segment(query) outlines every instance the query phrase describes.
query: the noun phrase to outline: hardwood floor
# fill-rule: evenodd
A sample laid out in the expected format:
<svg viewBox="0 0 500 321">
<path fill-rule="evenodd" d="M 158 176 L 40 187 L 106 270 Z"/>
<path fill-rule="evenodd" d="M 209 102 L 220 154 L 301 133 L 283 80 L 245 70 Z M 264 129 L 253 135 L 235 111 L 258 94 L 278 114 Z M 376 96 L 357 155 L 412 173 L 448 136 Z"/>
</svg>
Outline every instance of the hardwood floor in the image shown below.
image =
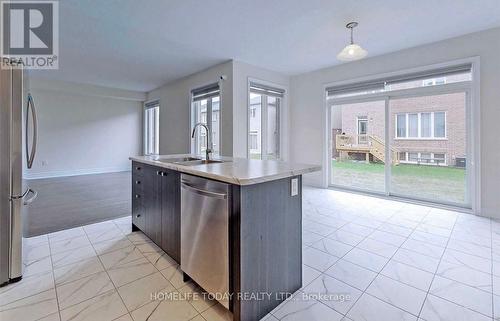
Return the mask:
<svg viewBox="0 0 500 321">
<path fill-rule="evenodd" d="M 27 209 L 24 216 L 24 237 L 31 237 L 70 228 L 131 215 L 131 172 L 126 172 L 112 173 L 42 179 L 28 180 L 29 186 L 38 192 L 38 198 Z"/>
</svg>

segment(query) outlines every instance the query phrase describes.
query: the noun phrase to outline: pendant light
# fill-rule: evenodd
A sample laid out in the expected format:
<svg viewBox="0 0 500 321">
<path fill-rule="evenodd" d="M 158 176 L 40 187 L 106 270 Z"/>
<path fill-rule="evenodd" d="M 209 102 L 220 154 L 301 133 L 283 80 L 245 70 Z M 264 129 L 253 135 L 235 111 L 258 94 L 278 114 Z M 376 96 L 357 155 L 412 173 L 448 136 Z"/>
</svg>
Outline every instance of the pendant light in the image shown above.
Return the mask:
<svg viewBox="0 0 500 321">
<path fill-rule="evenodd" d="M 342 61 L 353 61 L 361 59 L 367 56 L 367 51 L 357 44 L 354 43 L 353 38 L 353 29 L 358 26 L 358 22 L 351 22 L 346 25 L 346 28 L 350 29 L 351 42 L 337 55 L 337 59 L 338 59 Z"/>
</svg>

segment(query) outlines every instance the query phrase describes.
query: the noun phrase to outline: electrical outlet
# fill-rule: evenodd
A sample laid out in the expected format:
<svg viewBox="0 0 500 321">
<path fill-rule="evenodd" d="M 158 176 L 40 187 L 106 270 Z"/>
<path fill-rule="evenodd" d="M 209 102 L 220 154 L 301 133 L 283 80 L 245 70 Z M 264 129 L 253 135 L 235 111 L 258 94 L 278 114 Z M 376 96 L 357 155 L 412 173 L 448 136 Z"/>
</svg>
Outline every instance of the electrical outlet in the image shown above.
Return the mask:
<svg viewBox="0 0 500 321">
<path fill-rule="evenodd" d="M 295 196 L 298 195 L 298 180 L 299 182 L 298 178 L 295 178 L 291 179 L 291 196 Z"/>
</svg>

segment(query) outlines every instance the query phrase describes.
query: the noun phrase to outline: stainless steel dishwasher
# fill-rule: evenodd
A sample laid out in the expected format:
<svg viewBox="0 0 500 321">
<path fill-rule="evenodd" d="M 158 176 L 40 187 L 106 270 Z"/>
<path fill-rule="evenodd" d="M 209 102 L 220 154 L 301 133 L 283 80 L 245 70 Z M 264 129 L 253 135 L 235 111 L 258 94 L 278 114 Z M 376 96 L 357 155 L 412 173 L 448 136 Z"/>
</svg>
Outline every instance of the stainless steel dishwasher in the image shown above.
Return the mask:
<svg viewBox="0 0 500 321">
<path fill-rule="evenodd" d="M 181 270 L 185 273 L 206 291 L 214 295 L 219 302 L 229 309 L 229 302 L 227 294 L 229 293 L 229 248 L 228 237 L 230 185 L 185 174 L 181 175 Z"/>
</svg>

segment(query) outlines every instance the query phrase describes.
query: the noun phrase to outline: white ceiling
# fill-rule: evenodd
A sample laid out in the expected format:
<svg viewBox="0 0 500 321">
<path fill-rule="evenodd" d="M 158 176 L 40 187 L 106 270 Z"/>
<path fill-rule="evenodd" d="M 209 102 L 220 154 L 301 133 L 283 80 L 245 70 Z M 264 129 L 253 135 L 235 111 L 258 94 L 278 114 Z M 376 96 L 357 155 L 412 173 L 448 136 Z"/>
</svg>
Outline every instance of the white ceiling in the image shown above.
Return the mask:
<svg viewBox="0 0 500 321">
<path fill-rule="evenodd" d="M 338 64 L 335 55 L 348 43 L 348 33 L 344 26 L 348 22 L 354 20 L 360 23 L 355 32 L 355 39 L 373 56 L 498 26 L 500 26 L 500 0 L 358 0 L 352 1 L 336 0 L 118 0 L 60 0 L 60 71 L 37 71 L 33 76 L 53 79 L 95 84 L 118 88 L 145 91 L 227 60 L 233 59 L 292 75 Z"/>
</svg>

